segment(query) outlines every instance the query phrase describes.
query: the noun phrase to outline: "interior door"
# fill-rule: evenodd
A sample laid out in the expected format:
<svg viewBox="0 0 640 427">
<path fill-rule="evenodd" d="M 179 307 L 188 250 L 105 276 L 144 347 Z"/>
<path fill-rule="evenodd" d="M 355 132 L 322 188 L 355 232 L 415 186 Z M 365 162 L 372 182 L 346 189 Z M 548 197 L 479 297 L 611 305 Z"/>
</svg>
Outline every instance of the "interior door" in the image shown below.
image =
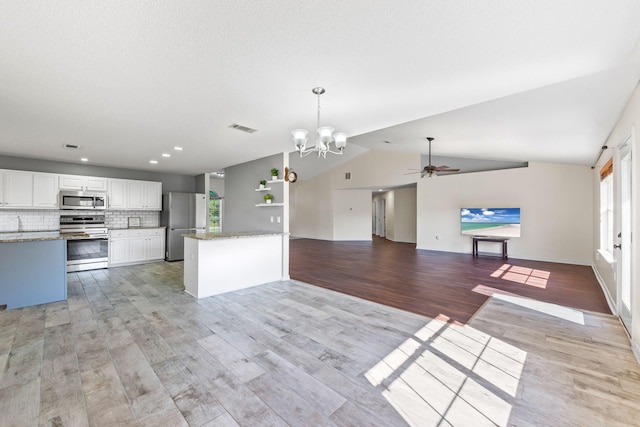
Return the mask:
<svg viewBox="0 0 640 427">
<path fill-rule="evenodd" d="M 632 257 L 631 233 L 632 211 L 632 190 L 631 186 L 632 180 L 632 157 L 630 136 L 620 150 L 620 165 L 619 210 L 620 214 L 619 218 L 617 251 L 616 255 L 617 261 L 617 281 L 619 300 L 618 304 L 619 308 L 619 314 L 623 323 L 629 332 L 631 332 L 631 317 L 632 267 L 631 263 Z"/>
</svg>

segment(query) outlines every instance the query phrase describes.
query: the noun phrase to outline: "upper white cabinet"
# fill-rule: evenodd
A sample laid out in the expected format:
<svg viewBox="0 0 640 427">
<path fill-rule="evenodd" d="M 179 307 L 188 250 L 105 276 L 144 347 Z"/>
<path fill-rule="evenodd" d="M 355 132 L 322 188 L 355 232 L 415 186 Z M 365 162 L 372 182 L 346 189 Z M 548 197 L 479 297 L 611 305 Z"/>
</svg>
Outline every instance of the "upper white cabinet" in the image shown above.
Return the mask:
<svg viewBox="0 0 640 427">
<path fill-rule="evenodd" d="M 4 178 L 4 202 L 3 207 L 18 208 L 27 208 L 33 206 L 33 172 L 13 171 L 6 170 Z"/>
<path fill-rule="evenodd" d="M 90 191 L 108 191 L 108 178 L 68 175 L 59 175 L 59 188 L 67 190 Z"/>
<path fill-rule="evenodd" d="M 138 210 L 161 210 L 162 183 L 158 182 L 142 181 L 129 181 L 127 185 L 127 209 Z"/>
<path fill-rule="evenodd" d="M 0 172 L 0 207 L 4 208 L 23 209 L 37 208 L 44 209 L 58 209 L 58 175 L 54 174 L 28 172 L 24 171 L 4 170 Z"/>
<path fill-rule="evenodd" d="M 121 180 L 111 179 L 109 185 L 109 209 L 116 210 L 116 209 L 129 210 L 155 210 L 160 211 L 162 208 L 161 202 L 162 188 L 162 183 L 158 182 L 131 180 Z"/>
<path fill-rule="evenodd" d="M 107 192 L 107 209 L 114 210 L 149 210 L 158 211 L 162 210 L 162 183 L 158 182 L 69 175 L 11 170 L 0 170 L 0 208 L 9 209 L 59 209 L 59 190 L 92 191 Z"/>
<path fill-rule="evenodd" d="M 54 174 L 33 173 L 33 198 L 32 205 L 36 208 L 43 208 L 58 209 L 58 194 L 59 190 L 58 175 Z"/>
<path fill-rule="evenodd" d="M 121 179 L 109 179 L 108 202 L 108 209 L 116 210 L 119 209 L 127 209 L 127 187 L 128 181 Z"/>
<path fill-rule="evenodd" d="M 144 194 L 144 199 L 145 209 L 162 211 L 162 182 L 145 182 L 143 196 Z"/>
</svg>

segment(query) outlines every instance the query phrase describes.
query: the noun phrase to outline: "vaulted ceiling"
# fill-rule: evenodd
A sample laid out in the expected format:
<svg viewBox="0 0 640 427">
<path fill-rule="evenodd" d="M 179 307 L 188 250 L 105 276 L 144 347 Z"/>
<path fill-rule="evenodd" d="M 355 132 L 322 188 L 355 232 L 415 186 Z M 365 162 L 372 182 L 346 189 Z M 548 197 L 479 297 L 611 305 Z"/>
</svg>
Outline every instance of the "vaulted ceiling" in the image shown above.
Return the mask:
<svg viewBox="0 0 640 427">
<path fill-rule="evenodd" d="M 556 162 L 591 165 L 640 77 L 640 3 L 636 0 L 581 0 L 411 1 L 365 1 L 217 0 L 167 1 L 7 0 L 0 2 L 0 154 L 79 162 L 85 156 L 91 164 L 195 175 L 292 149 L 290 131 L 295 128 L 315 129 L 317 100 L 310 89 L 321 85 L 328 91 L 322 97 L 322 123 L 348 133 L 351 156 L 368 149 L 426 152 L 425 136 L 437 137 L 433 147 L 435 155 L 500 160 Z M 234 123 L 258 130 L 249 134 L 228 127 Z M 64 149 L 63 144 L 80 145 L 78 150 Z"/>
</svg>

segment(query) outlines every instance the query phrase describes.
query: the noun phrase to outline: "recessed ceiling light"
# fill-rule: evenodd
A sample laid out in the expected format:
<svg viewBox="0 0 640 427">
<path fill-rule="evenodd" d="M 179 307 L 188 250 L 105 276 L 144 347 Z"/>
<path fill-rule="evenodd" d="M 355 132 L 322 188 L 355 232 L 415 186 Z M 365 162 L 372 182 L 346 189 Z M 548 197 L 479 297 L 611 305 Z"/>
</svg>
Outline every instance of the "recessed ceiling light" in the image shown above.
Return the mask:
<svg viewBox="0 0 640 427">
<path fill-rule="evenodd" d="M 183 147 L 176 146 L 172 148 L 176 151 L 182 151 L 183 149 Z"/>
<path fill-rule="evenodd" d="M 156 160 L 150 160 L 149 163 L 153 164 L 157 164 L 159 162 Z"/>
<path fill-rule="evenodd" d="M 378 191 L 384 191 L 384 189 L 378 189 Z"/>
<path fill-rule="evenodd" d="M 80 160 L 83 162 L 88 162 L 88 158 L 81 158 Z"/>
<path fill-rule="evenodd" d="M 172 156 L 168 153 L 162 153 L 162 157 L 168 158 Z"/>
</svg>

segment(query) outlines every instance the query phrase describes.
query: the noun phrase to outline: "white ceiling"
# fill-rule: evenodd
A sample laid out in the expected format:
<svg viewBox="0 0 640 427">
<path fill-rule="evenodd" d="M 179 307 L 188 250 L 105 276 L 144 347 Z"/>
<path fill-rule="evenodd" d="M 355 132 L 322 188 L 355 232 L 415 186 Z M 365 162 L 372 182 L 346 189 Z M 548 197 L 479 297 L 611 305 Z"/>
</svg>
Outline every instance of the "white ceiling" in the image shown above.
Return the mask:
<svg viewBox="0 0 640 427">
<path fill-rule="evenodd" d="M 374 1 L 209 0 L 175 1 L 3 0 L 0 4 L 0 154 L 70 161 L 85 157 L 93 164 L 195 175 L 292 149 L 289 130 L 315 127 L 316 99 L 310 89 L 323 85 L 328 91 L 322 98 L 322 121 L 351 136 L 350 143 L 369 148 L 426 152 L 425 136 L 434 136 L 433 154 L 498 160 L 558 162 L 591 165 L 640 77 L 640 3 L 636 0 L 578 0 L 570 1 L 544 0 Z M 250 135 L 228 128 L 233 122 L 259 130 Z M 160 155 L 178 144 L 184 151 L 164 160 Z M 82 146 L 77 152 L 62 148 L 66 143 Z"/>
</svg>

